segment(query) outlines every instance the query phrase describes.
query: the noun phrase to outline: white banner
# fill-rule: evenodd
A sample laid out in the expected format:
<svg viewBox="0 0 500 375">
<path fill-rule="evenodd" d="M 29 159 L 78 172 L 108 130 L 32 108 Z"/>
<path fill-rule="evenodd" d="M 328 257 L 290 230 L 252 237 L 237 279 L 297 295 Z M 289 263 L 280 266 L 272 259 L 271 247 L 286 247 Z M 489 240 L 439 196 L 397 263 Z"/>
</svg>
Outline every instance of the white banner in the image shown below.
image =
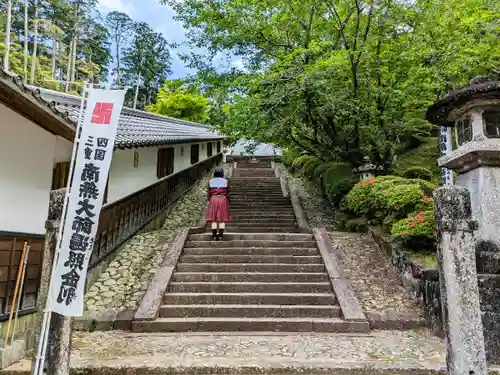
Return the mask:
<svg viewBox="0 0 500 375">
<path fill-rule="evenodd" d="M 72 182 L 67 185 L 72 187 L 68 190 L 69 198 L 63 229 L 56 267 L 51 278 L 50 300 L 49 309 L 65 316 L 82 316 L 84 308 L 84 291 L 89 261 L 93 249 L 112 156 L 119 118 L 123 105 L 125 90 L 111 90 L 89 89 L 86 110 L 82 124 L 81 137 L 77 137 L 78 147 L 76 153 L 76 162 L 74 166 Z"/>
<path fill-rule="evenodd" d="M 449 154 L 452 150 L 452 135 L 451 128 L 442 126 L 440 129 L 439 144 L 441 155 L 445 155 Z M 453 185 L 453 176 L 452 171 L 446 168 L 442 168 L 442 179 L 443 185 Z"/>
</svg>

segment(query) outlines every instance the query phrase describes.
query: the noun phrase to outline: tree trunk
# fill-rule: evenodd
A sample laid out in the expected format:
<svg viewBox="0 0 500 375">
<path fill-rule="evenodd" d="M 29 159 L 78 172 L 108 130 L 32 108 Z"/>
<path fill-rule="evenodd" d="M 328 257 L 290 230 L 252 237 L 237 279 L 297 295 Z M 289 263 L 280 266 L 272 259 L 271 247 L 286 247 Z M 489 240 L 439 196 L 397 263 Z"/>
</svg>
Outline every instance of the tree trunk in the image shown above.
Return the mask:
<svg viewBox="0 0 500 375">
<path fill-rule="evenodd" d="M 10 65 L 10 39 L 11 33 L 12 11 L 12 2 L 13 1 L 9 0 L 7 4 L 7 19 L 5 35 L 5 47 L 4 56 L 3 67 L 5 71 L 9 71 Z"/>
<path fill-rule="evenodd" d="M 120 50 L 118 45 L 117 44 L 116 51 L 117 66 L 116 69 L 117 73 L 116 78 L 116 86 L 119 87 L 120 85 Z"/>
<path fill-rule="evenodd" d="M 52 78 L 55 79 L 56 64 L 57 52 L 57 40 L 55 34 L 52 39 L 52 57 L 51 66 L 52 74 Z"/>
<path fill-rule="evenodd" d="M 66 75 L 66 79 L 65 92 L 68 92 L 69 90 L 69 85 L 71 77 L 71 65 L 73 49 L 73 38 L 72 38 L 70 43 L 68 55 L 67 60 Z"/>
<path fill-rule="evenodd" d="M 25 0 L 24 3 L 25 8 L 24 11 L 24 65 L 23 70 L 24 80 L 24 84 L 27 84 L 28 80 L 28 58 L 29 52 L 28 48 L 29 28 L 29 16 L 28 12 L 29 8 L 28 0 Z"/>
<path fill-rule="evenodd" d="M 35 7 L 34 18 L 34 37 L 33 48 L 31 65 L 30 84 L 34 84 L 35 80 L 36 68 L 37 53 L 38 33 L 38 0 L 35 0 L 34 7 Z"/>
<path fill-rule="evenodd" d="M 76 52 L 78 40 L 78 39 L 76 32 L 73 41 L 73 51 L 71 65 L 71 78 L 70 82 L 73 83 L 75 82 L 76 74 Z"/>
</svg>

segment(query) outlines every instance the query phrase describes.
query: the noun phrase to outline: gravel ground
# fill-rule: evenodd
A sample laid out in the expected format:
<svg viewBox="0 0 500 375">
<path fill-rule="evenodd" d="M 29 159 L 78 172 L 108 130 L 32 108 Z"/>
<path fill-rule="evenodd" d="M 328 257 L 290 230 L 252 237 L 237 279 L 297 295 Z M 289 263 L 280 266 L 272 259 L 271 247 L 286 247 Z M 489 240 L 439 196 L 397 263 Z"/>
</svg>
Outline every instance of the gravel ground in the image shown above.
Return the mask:
<svg viewBox="0 0 500 375">
<path fill-rule="evenodd" d="M 206 189 L 207 177 L 201 181 L 187 194 L 174 204 L 162 228 L 158 230 L 136 235 L 122 247 L 119 255 L 106 269 L 85 295 L 86 311 L 91 314 L 102 311 L 113 310 L 120 310 L 126 308 L 135 309 L 149 285 L 164 256 L 164 251 L 158 250 L 159 245 L 171 242 L 179 231 L 187 227 L 195 226 L 197 220 L 206 203 Z"/>
<path fill-rule="evenodd" d="M 320 192 L 313 184 L 306 180 L 292 176 L 284 167 L 281 167 L 283 175 L 285 174 L 288 184 L 290 190 L 295 190 L 300 198 L 303 207 L 307 217 L 310 228 L 317 227 L 324 227 L 328 231 L 332 231 L 334 228 L 333 212 L 334 212 L 333 208 L 327 200 L 323 198 Z"/>
<path fill-rule="evenodd" d="M 389 310 L 401 312 L 421 312 L 416 300 L 410 297 L 406 292 L 394 271 L 390 261 L 378 248 L 367 234 L 336 232 L 331 232 L 330 237 L 333 243 L 339 245 L 339 250 L 344 269 L 361 303 L 366 311 L 385 311 Z"/>
<path fill-rule="evenodd" d="M 339 232 L 334 232 L 333 208 L 321 195 L 318 189 L 308 181 L 294 177 L 286 172 L 288 183 L 291 189 L 295 189 L 300 197 L 306 214 L 311 227 L 324 227 L 329 231 L 332 242 L 339 245 L 346 274 L 349 278 L 365 311 L 383 311 L 390 310 L 402 312 L 420 312 L 417 301 L 408 296 L 394 271 L 389 259 L 380 251 L 376 245 L 366 234 Z"/>
</svg>

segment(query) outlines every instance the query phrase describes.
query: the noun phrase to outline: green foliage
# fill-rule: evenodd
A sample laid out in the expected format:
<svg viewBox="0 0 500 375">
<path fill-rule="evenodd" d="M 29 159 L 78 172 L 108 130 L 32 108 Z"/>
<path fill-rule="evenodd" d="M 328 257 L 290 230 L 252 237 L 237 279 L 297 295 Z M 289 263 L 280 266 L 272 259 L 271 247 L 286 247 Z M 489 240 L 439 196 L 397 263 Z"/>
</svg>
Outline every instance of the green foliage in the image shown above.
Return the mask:
<svg viewBox="0 0 500 375">
<path fill-rule="evenodd" d="M 175 81 L 166 81 L 163 86 L 159 91 L 156 99 L 156 103 L 146 107 L 146 109 L 153 113 L 164 115 L 186 120 L 203 123 L 209 118 L 206 112 L 208 107 L 208 99 L 203 96 L 196 87 L 191 86 L 183 87 L 179 87 Z"/>
<path fill-rule="evenodd" d="M 404 175 L 404 172 L 409 169 L 415 167 L 423 167 L 429 169 L 432 173 L 435 182 L 439 182 L 441 178 L 441 170 L 437 164 L 437 159 L 439 158 L 438 139 L 433 137 L 429 137 L 415 149 L 404 154 L 397 159 L 394 172 L 397 174 Z"/>
<path fill-rule="evenodd" d="M 315 156 L 309 155 L 301 155 L 293 160 L 292 165 L 292 172 L 297 173 L 300 175 L 304 175 L 307 177 L 312 176 L 315 168 L 321 164 L 321 160 Z"/>
<path fill-rule="evenodd" d="M 356 177 L 351 175 L 352 176 L 341 176 L 338 178 L 333 180 L 329 180 L 326 185 L 324 190 L 326 195 L 328 199 L 334 206 L 338 206 L 344 198 L 354 186 L 358 180 Z"/>
<path fill-rule="evenodd" d="M 207 63 L 215 54 L 229 51 L 240 57 L 246 70 L 232 68 L 227 74 L 237 78 L 229 82 L 225 79 L 209 84 L 222 89 L 218 92 L 217 125 L 220 130 L 236 138 L 256 139 L 289 147 L 296 147 L 325 161 L 346 162 L 357 168 L 363 156 L 370 155 L 375 164 L 385 164 L 390 172 L 395 166 L 397 174 L 412 166 L 412 150 L 424 147 L 426 140 L 436 136 L 436 131 L 424 119 L 425 110 L 436 98 L 436 94 L 465 85 L 473 76 L 487 74 L 498 70 L 500 45 L 497 2 L 486 0 L 467 2 L 460 0 L 383 1 L 355 0 L 336 0 L 323 2 L 312 0 L 161 0 L 174 8 L 178 19 L 188 31 L 188 39 L 193 47 L 207 46 L 209 53 L 204 58 L 195 55 L 185 56 L 191 65 L 208 72 Z M 427 167 L 435 165 L 436 156 L 416 165 Z M 434 176 L 439 176 L 439 171 L 432 169 Z M 437 143 L 432 152 L 437 154 Z"/>
<path fill-rule="evenodd" d="M 424 241 L 429 242 L 433 242 L 436 236 L 435 229 L 435 225 L 434 210 L 426 210 L 424 211 L 418 211 L 411 213 L 408 217 L 395 222 L 392 227 L 391 232 L 392 237 L 398 240 L 408 243 L 413 247 L 418 246 L 418 243 Z"/>
<path fill-rule="evenodd" d="M 285 166 L 290 167 L 291 167 L 295 159 L 299 157 L 300 155 L 300 151 L 296 149 L 292 148 L 288 148 L 283 151 L 282 157 L 282 161 Z"/>
<path fill-rule="evenodd" d="M 432 199 L 429 197 L 435 187 L 427 181 L 415 179 L 407 179 L 395 176 L 382 176 L 371 180 L 357 183 L 347 195 L 342 203 L 342 207 L 343 211 L 351 215 L 360 216 L 382 220 L 385 225 L 391 225 L 394 220 L 400 219 L 405 217 L 411 212 L 418 210 L 427 210 L 432 209 Z"/>
<path fill-rule="evenodd" d="M 422 179 L 427 181 L 431 181 L 433 179 L 433 175 L 432 171 L 424 167 L 416 166 L 415 167 L 411 167 L 407 169 L 402 172 L 402 176 L 406 178 L 413 178 Z"/>
</svg>

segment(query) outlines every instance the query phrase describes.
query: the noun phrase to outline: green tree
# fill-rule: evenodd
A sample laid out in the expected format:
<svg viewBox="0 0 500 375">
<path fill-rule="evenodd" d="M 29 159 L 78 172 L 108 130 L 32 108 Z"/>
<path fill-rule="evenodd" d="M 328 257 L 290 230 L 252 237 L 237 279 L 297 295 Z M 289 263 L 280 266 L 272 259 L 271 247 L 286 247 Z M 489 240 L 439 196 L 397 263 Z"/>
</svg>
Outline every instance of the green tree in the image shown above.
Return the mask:
<svg viewBox="0 0 500 375">
<path fill-rule="evenodd" d="M 231 94 L 224 106 L 224 118 L 220 130 L 236 137 L 259 140 L 297 147 L 324 160 L 345 161 L 357 166 L 363 156 L 368 155 L 377 163 L 385 163 L 390 170 L 397 157 L 416 148 L 428 137 L 437 135 L 435 129 L 426 122 L 423 115 L 427 106 L 435 99 L 438 92 L 462 85 L 475 75 L 498 70 L 499 25 L 494 18 L 499 6 L 488 0 L 466 2 L 459 0 L 418 0 L 414 2 L 402 2 L 394 0 L 268 0 L 256 2 L 249 0 L 163 0 L 174 7 L 188 32 L 189 41 L 196 47 L 207 46 L 211 56 L 217 52 L 229 51 L 243 58 L 250 73 L 239 77 L 228 90 Z"/>
<path fill-rule="evenodd" d="M 187 85 L 182 81 L 166 81 L 163 86 L 159 91 L 155 103 L 147 107 L 148 110 L 154 113 L 201 123 L 205 122 L 209 118 L 207 111 L 209 103 L 208 99 L 201 94 L 199 89 L 193 85 Z"/>
<path fill-rule="evenodd" d="M 148 105 L 151 105 L 157 92 L 170 72 L 171 60 L 169 45 L 162 35 L 153 31 L 149 25 L 143 22 L 134 24 L 133 31 L 134 33 L 130 45 L 124 50 L 123 63 L 125 73 L 124 77 L 128 85 L 134 87 L 139 86 L 138 94 L 139 98 L 139 108 L 143 108 Z M 129 90 L 126 97 L 126 102 L 129 106 L 134 100 L 134 94 Z"/>
<path fill-rule="evenodd" d="M 125 45 L 132 29 L 133 23 L 132 19 L 126 14 L 118 11 L 113 11 L 108 14 L 105 21 L 109 31 L 111 35 L 115 45 L 115 61 L 116 65 L 115 69 L 116 75 L 116 85 L 120 85 L 122 47 Z"/>
</svg>

